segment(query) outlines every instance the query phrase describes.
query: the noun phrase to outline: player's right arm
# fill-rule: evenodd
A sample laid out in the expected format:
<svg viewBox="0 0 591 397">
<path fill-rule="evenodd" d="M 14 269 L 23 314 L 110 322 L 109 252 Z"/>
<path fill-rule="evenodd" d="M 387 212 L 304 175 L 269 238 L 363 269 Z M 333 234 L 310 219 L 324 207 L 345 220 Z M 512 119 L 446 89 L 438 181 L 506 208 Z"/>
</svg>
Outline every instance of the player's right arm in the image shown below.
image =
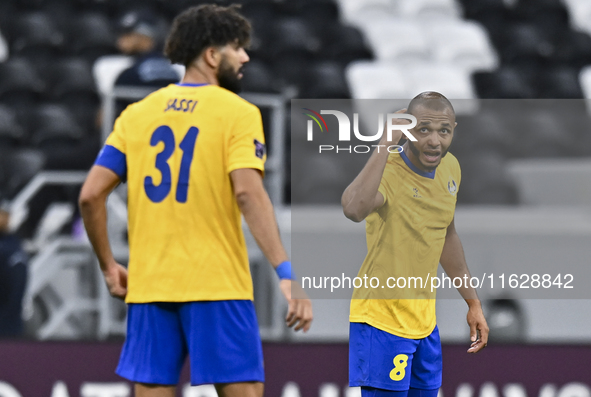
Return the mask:
<svg viewBox="0 0 591 397">
<path fill-rule="evenodd" d="M 107 230 L 107 216 L 106 201 L 110 193 L 121 181 L 118 175 L 111 170 L 102 166 L 94 165 L 91 169 L 81 190 L 79 198 L 79 207 L 89 239 L 97 256 L 108 288 L 111 295 L 123 299 L 127 293 L 127 269 L 116 262 L 113 256 L 109 242 Z"/>
<path fill-rule="evenodd" d="M 355 222 L 361 222 L 371 213 L 377 210 L 385 203 L 385 199 L 381 192 L 378 190 L 388 158 L 389 153 L 386 146 L 398 143 L 402 135 L 402 131 L 393 131 L 393 142 L 387 141 L 387 134 L 384 133 L 377 147 L 360 173 L 345 190 L 341 199 L 341 203 L 345 216 L 349 219 Z M 404 113 L 407 109 L 403 109 L 395 113 Z"/>
<path fill-rule="evenodd" d="M 275 268 L 282 263 L 288 260 L 287 254 L 282 244 L 272 204 L 263 184 L 261 172 L 255 169 L 245 168 L 233 170 L 230 174 L 237 203 L 253 236 L 264 255 Z M 280 288 L 288 303 L 288 312 L 286 318 L 286 322 L 289 327 L 293 326 L 296 331 L 303 329 L 304 333 L 310 328 L 313 317 L 311 302 L 296 282 L 289 279 L 281 279 Z M 297 297 L 293 295 L 293 289 L 297 291 Z"/>
<path fill-rule="evenodd" d="M 113 131 L 108 138 L 95 163 L 91 169 L 82 187 L 79 198 L 79 207 L 87 234 L 96 254 L 108 288 L 111 295 L 118 298 L 124 299 L 127 293 L 127 269 L 115 261 L 109 242 L 107 230 L 107 213 L 106 202 L 109 195 L 117 185 L 126 179 L 127 172 L 125 135 L 123 124 L 124 115 L 127 111 L 126 109 L 115 122 Z"/>
</svg>

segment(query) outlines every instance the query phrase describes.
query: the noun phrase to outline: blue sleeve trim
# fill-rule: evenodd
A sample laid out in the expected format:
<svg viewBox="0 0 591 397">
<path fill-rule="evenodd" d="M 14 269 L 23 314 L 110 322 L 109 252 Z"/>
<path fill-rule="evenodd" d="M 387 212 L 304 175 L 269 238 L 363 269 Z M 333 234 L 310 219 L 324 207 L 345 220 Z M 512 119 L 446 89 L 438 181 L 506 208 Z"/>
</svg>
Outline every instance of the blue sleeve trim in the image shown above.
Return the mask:
<svg viewBox="0 0 591 397">
<path fill-rule="evenodd" d="M 110 145 L 105 145 L 98 155 L 95 164 L 101 166 L 105 167 L 111 170 L 117 174 L 122 181 L 126 181 L 127 174 L 127 170 L 126 155 L 122 152 L 116 148 Z"/>
<path fill-rule="evenodd" d="M 288 279 L 293 280 L 295 279 L 295 275 L 292 270 L 291 262 L 289 261 L 285 261 L 283 262 L 277 266 L 276 271 L 280 279 Z"/>
</svg>

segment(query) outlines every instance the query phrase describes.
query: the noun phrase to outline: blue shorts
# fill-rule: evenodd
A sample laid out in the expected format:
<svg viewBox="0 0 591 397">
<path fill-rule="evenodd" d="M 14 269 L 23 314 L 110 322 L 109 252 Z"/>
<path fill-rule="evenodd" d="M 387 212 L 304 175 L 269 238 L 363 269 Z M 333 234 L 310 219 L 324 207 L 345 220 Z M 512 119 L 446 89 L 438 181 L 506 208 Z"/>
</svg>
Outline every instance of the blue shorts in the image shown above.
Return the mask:
<svg viewBox="0 0 591 397">
<path fill-rule="evenodd" d="M 257 320 L 253 302 L 248 300 L 230 300 L 228 301 L 204 301 L 179 303 L 171 302 L 128 304 L 127 336 L 116 373 L 134 382 L 165 385 L 175 385 L 179 382 L 180 372 L 188 353 L 190 359 L 191 385 L 255 381 L 264 382 L 263 355 Z"/>
<path fill-rule="evenodd" d="M 404 391 L 410 388 L 425 389 L 438 389 L 442 382 L 442 354 L 438 328 L 436 327 L 430 335 L 422 339 L 410 339 L 399 337 L 364 323 L 350 323 L 349 360 L 349 386 L 365 386 L 394 391 Z"/>
</svg>

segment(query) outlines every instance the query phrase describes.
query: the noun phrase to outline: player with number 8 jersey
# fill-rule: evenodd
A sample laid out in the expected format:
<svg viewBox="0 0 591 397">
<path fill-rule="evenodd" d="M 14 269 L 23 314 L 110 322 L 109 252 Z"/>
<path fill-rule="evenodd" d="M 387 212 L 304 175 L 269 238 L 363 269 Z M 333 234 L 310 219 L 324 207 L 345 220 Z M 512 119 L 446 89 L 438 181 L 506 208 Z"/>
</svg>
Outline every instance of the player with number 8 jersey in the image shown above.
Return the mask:
<svg viewBox="0 0 591 397">
<path fill-rule="evenodd" d="M 131 303 L 162 301 L 179 302 L 205 300 L 253 299 L 252 284 L 238 206 L 233 196 L 231 180 L 226 176 L 236 169 L 249 168 L 263 171 L 266 154 L 256 147 L 264 144 L 262 122 L 259 109 L 226 89 L 213 85 L 173 84 L 150 95 L 140 102 L 130 105 L 119 117 L 96 164 L 108 166 L 118 157 L 120 164 L 127 164 L 127 171 L 122 167 L 117 171 L 122 178 L 127 174 L 128 190 L 130 259 L 129 264 L 129 282 L 126 302 Z M 181 102 L 192 104 L 187 112 Z M 179 105 L 178 111 L 172 104 L 176 101 Z"/>
</svg>

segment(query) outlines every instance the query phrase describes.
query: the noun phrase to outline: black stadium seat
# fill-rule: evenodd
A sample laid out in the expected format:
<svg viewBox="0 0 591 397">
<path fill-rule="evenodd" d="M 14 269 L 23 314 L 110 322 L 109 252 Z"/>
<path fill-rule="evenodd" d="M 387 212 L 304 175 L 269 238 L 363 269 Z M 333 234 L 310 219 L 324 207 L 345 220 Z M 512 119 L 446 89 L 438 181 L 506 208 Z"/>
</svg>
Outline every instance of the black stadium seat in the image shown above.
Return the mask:
<svg viewBox="0 0 591 397">
<path fill-rule="evenodd" d="M 64 105 L 71 110 L 82 127 L 87 130 L 94 128 L 96 115 L 100 102 L 89 62 L 81 58 L 70 58 L 56 62 L 53 66 L 47 68 L 46 79 L 49 88 L 50 100 Z"/>
<path fill-rule="evenodd" d="M 273 75 L 269 67 L 261 60 L 253 59 L 244 66 L 244 75 L 242 79 L 242 90 L 245 92 L 253 92 L 276 93 L 278 92 L 274 79 Z"/>
<path fill-rule="evenodd" d="M 328 59 L 340 62 L 346 64 L 354 60 L 369 59 L 373 59 L 373 54 L 366 44 L 362 34 L 357 28 L 350 26 L 346 26 L 337 24 L 326 30 L 323 36 L 323 48 L 321 52 L 322 56 Z"/>
<path fill-rule="evenodd" d="M 319 62 L 312 65 L 307 69 L 308 76 L 305 80 L 305 84 L 302 88 L 302 92 L 301 97 L 310 98 L 338 98 L 343 99 L 350 98 L 350 95 L 344 73 L 344 68 L 340 63 L 327 61 L 325 62 Z"/>
<path fill-rule="evenodd" d="M 517 68 L 509 66 L 505 66 L 494 72 L 478 72 L 473 75 L 473 82 L 479 98 L 486 98 L 515 99 L 531 98 L 535 98 L 535 91 L 528 80 L 527 76 Z"/>
<path fill-rule="evenodd" d="M 60 54 L 64 44 L 64 36 L 58 29 L 54 23 L 45 13 L 35 12 L 22 15 L 15 21 L 10 33 L 10 46 L 12 54 L 24 56 L 34 60 L 40 64 Z"/>
<path fill-rule="evenodd" d="M 87 13 L 75 19 L 71 24 L 68 35 L 70 51 L 72 55 L 81 56 L 93 63 L 98 57 L 110 54 L 116 53 L 115 42 L 115 36 L 109 21 L 104 15 L 97 13 Z"/>
<path fill-rule="evenodd" d="M 280 12 L 276 3 L 269 2 L 248 2 L 242 5 L 241 12 L 248 18 L 252 25 L 251 40 L 251 44 L 248 53 L 270 61 L 271 57 L 268 52 L 268 48 L 272 38 L 273 34 L 272 30 L 273 26 L 269 21 L 274 21 L 280 16 Z"/>
<path fill-rule="evenodd" d="M 569 29 L 557 35 L 555 43 L 555 51 L 552 60 L 554 64 L 561 65 L 568 65 L 573 67 L 580 68 L 591 63 L 591 36 L 585 33 Z"/>
<path fill-rule="evenodd" d="M 0 102 L 16 108 L 25 109 L 36 103 L 45 91 L 45 85 L 29 61 L 19 58 L 11 58 L 7 61 L 0 64 Z"/>
<path fill-rule="evenodd" d="M 89 96 L 96 97 L 96 88 L 91 68 L 91 64 L 83 58 L 71 58 L 60 60 L 53 64 L 48 71 L 46 80 L 50 88 L 50 93 L 53 98 L 58 100 L 62 100 L 71 95 L 76 95 L 75 101 L 82 100 L 81 96 Z"/>
<path fill-rule="evenodd" d="M 569 28 L 569 17 L 568 12 L 560 0 L 520 0 L 512 10 L 518 19 L 528 22 L 541 27 L 552 35 L 559 33 Z"/>
<path fill-rule="evenodd" d="M 269 56 L 276 59 L 286 54 L 303 53 L 314 57 L 319 51 L 321 47 L 321 42 L 310 27 L 300 18 L 292 17 L 290 18 L 282 18 L 276 21 L 273 25 L 272 40 L 268 49 Z"/>
<path fill-rule="evenodd" d="M 502 61 L 507 64 L 515 64 L 531 66 L 542 66 L 546 60 L 552 57 L 555 49 L 550 37 L 543 29 L 536 25 L 529 23 L 517 23 L 508 27 L 505 31 L 501 53 Z"/>
<path fill-rule="evenodd" d="M 83 136 L 83 131 L 77 123 L 69 110 L 64 106 L 49 104 L 43 104 L 37 108 L 33 117 L 33 129 L 31 135 L 31 144 L 37 147 L 47 147 L 55 144 L 70 143 L 79 141 Z"/>
<path fill-rule="evenodd" d="M 91 162 L 90 158 L 96 156 L 95 144 L 94 140 L 86 137 L 83 130 L 67 107 L 60 105 L 46 104 L 40 106 L 33 112 L 30 143 L 36 148 L 42 151 L 45 156 L 47 169 L 83 169 L 88 167 Z"/>
<path fill-rule="evenodd" d="M 571 99 L 582 99 L 584 96 L 579 81 L 579 71 L 577 68 L 566 66 L 561 66 L 547 69 L 540 73 L 537 79 L 538 83 L 536 84 L 539 88 L 537 98 Z"/>
<path fill-rule="evenodd" d="M 0 173 L 0 188 L 6 197 L 13 198 L 38 172 L 42 170 L 45 164 L 45 156 L 38 150 L 26 148 L 7 151 L 3 151 L 0 147 L 0 169 L 4 171 Z"/>
<path fill-rule="evenodd" d="M 282 10 L 284 14 L 292 15 L 301 17 L 317 34 L 322 35 L 325 29 L 339 23 L 339 11 L 337 3 L 333 0 L 301 0 L 297 1 L 287 1 L 280 3 Z"/>
<path fill-rule="evenodd" d="M 11 149 L 19 146 L 25 138 L 25 131 L 18 121 L 14 110 L 4 105 L 0 105 L 0 148 Z"/>
<path fill-rule="evenodd" d="M 306 70 L 309 65 L 317 56 L 321 47 L 321 43 L 314 33 L 302 19 L 296 18 L 283 18 L 276 21 L 273 26 L 272 40 L 267 50 L 268 55 L 272 61 L 273 70 L 276 76 L 280 76 L 279 82 L 284 85 L 296 85 L 301 87 L 305 83 L 306 75 Z"/>
</svg>

